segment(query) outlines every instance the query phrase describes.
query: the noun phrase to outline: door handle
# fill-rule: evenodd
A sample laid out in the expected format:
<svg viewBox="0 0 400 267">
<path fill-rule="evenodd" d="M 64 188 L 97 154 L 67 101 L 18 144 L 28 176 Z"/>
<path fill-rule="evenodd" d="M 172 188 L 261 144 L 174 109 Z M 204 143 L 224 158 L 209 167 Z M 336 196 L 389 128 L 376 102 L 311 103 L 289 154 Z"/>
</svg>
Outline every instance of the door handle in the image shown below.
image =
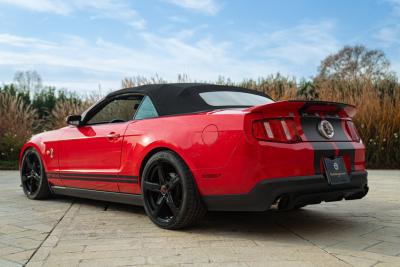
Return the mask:
<svg viewBox="0 0 400 267">
<path fill-rule="evenodd" d="M 120 137 L 120 134 L 112 132 L 106 135 L 106 137 L 110 139 L 115 139 Z"/>
</svg>

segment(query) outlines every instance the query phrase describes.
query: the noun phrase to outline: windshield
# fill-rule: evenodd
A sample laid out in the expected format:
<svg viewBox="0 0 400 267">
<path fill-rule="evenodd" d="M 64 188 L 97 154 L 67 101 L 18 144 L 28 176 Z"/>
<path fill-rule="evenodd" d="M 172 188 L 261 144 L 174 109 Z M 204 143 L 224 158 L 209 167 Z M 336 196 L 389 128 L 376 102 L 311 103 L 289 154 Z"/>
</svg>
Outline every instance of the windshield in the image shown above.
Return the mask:
<svg viewBox="0 0 400 267">
<path fill-rule="evenodd" d="M 211 92 L 205 92 L 199 93 L 200 97 L 209 105 L 214 106 L 253 106 L 265 104 L 274 102 L 271 99 L 260 95 L 242 92 L 230 91 L 213 91 Z"/>
</svg>

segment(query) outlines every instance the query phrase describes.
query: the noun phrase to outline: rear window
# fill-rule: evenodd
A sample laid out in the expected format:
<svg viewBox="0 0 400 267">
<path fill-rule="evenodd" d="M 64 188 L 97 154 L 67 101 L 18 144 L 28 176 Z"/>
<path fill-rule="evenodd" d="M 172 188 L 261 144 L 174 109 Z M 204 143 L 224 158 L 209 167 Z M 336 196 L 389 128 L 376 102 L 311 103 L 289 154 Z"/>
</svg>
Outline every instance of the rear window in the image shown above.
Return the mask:
<svg viewBox="0 0 400 267">
<path fill-rule="evenodd" d="M 242 92 L 230 91 L 214 91 L 212 92 L 205 92 L 199 93 L 200 97 L 210 106 L 253 106 L 265 104 L 274 102 L 272 100 L 266 97 L 260 95 Z"/>
</svg>

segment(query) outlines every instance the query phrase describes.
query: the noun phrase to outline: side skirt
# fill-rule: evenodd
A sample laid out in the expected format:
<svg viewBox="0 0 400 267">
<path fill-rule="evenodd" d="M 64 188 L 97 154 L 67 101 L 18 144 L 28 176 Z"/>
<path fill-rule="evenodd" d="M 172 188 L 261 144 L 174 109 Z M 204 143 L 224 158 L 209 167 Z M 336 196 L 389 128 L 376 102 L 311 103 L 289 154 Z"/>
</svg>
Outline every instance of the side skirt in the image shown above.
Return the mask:
<svg viewBox="0 0 400 267">
<path fill-rule="evenodd" d="M 51 189 L 54 194 L 56 194 L 74 197 L 91 199 L 104 201 L 120 203 L 141 206 L 143 206 L 143 200 L 142 195 L 136 194 L 132 194 L 113 192 L 101 191 L 86 189 L 66 187 L 56 186 L 52 186 Z"/>
</svg>

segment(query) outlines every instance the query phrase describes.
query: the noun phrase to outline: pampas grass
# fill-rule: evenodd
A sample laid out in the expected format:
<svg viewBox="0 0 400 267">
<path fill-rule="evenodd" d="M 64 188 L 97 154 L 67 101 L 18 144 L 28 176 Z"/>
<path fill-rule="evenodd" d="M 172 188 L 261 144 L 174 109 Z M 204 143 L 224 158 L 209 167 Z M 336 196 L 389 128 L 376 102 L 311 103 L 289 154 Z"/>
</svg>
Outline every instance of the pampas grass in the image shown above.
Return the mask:
<svg viewBox="0 0 400 267">
<path fill-rule="evenodd" d="M 217 81 L 209 82 L 224 85 L 234 85 L 264 92 L 276 100 L 303 99 L 312 99 L 347 103 L 355 105 L 358 111 L 353 119 L 367 149 L 366 158 L 368 168 L 400 168 L 400 85 L 398 81 L 392 78 L 374 82 L 368 79 L 346 80 L 322 80 L 316 79 L 309 81 L 302 80 L 299 84 L 295 79 L 278 74 L 268 76 L 264 78 L 244 80 L 238 83 L 220 76 Z M 0 158 L 15 157 L 15 153 L 11 156 L 10 151 L 18 150 L 27 139 L 41 126 L 46 125 L 45 129 L 55 129 L 65 126 L 65 117 L 71 114 L 80 114 L 101 97 L 97 94 L 82 97 L 76 101 L 58 101 L 45 122 L 38 119 L 37 111 L 17 97 L 4 93 L 0 93 L 0 153 L 5 154 Z M 129 77 L 122 80 L 122 87 L 132 87 L 145 84 L 166 83 L 164 79 L 156 75 L 149 78 L 141 76 Z M 197 82 L 192 80 L 186 75 L 180 74 L 175 82 Z"/>
<path fill-rule="evenodd" d="M 20 97 L 7 94 L 0 93 L 0 117 L 1 121 L 0 126 L 0 159 L 7 161 L 18 158 L 19 151 L 23 144 L 32 134 L 39 122 L 36 110 L 29 105 L 24 103 Z"/>
<path fill-rule="evenodd" d="M 55 106 L 51 113 L 51 125 L 52 129 L 57 129 L 66 126 L 66 119 L 68 115 L 76 115 L 81 114 L 93 104 L 95 102 L 88 100 L 86 100 L 81 102 L 75 103 L 68 101 L 58 102 Z"/>
</svg>

